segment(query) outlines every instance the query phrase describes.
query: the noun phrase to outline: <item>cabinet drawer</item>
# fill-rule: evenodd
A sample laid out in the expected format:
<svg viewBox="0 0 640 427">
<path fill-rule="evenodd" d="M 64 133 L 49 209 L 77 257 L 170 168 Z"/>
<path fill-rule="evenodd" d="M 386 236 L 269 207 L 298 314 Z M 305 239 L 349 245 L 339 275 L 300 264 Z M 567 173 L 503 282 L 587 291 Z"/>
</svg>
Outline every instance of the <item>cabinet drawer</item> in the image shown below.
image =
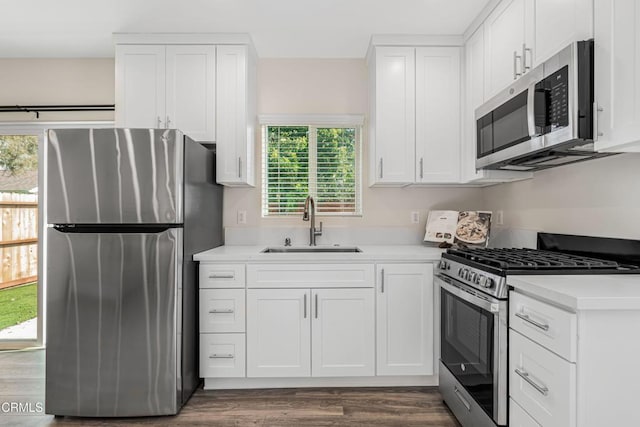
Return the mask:
<svg viewBox="0 0 640 427">
<path fill-rule="evenodd" d="M 245 289 L 201 289 L 199 293 L 199 308 L 200 332 L 206 333 L 223 332 L 245 332 Z"/>
<path fill-rule="evenodd" d="M 530 297 L 511 291 L 509 298 L 509 326 L 520 333 L 555 353 L 572 362 L 576 362 L 577 342 L 577 317 L 575 313 L 571 313 Z"/>
<path fill-rule="evenodd" d="M 542 427 L 515 402 L 511 399 L 509 399 L 509 425 L 512 427 Z"/>
<path fill-rule="evenodd" d="M 509 396 L 540 424 L 546 427 L 576 427 L 576 365 L 565 360 L 549 351 L 515 331 L 511 330 L 509 336 L 510 340 L 509 349 Z"/>
<path fill-rule="evenodd" d="M 199 272 L 199 288 L 245 288 L 245 264 L 212 264 L 200 263 Z"/>
<path fill-rule="evenodd" d="M 200 334 L 200 376 L 204 378 L 221 377 L 245 377 L 245 363 L 246 359 L 245 340 L 245 334 Z"/>
<path fill-rule="evenodd" d="M 249 288 L 334 288 L 347 287 L 351 288 L 364 287 L 375 287 L 374 264 L 270 264 L 247 264 L 247 283 Z"/>
</svg>

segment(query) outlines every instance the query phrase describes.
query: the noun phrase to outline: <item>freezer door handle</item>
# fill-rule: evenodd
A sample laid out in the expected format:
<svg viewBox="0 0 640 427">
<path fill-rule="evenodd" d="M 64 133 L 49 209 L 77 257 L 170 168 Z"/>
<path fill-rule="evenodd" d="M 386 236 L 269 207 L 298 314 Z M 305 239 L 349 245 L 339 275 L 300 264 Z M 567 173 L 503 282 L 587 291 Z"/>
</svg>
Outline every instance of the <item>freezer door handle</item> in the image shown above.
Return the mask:
<svg viewBox="0 0 640 427">
<path fill-rule="evenodd" d="M 183 226 L 179 224 L 53 224 L 51 228 L 63 233 L 124 233 L 147 234 L 156 234 L 164 232 L 172 228 L 180 228 Z"/>
</svg>

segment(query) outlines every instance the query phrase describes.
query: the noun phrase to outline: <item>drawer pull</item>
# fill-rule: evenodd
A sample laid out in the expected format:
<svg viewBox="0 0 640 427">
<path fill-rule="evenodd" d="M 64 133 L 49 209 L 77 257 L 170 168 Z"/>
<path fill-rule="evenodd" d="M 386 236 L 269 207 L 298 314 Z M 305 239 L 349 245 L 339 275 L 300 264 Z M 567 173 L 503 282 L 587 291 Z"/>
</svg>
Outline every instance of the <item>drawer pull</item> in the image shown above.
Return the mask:
<svg viewBox="0 0 640 427">
<path fill-rule="evenodd" d="M 466 408 L 468 410 L 466 411 L 471 411 L 471 406 L 469 402 L 462 396 L 459 390 L 455 385 L 454 387 L 454 392 L 456 396 Z"/>
<path fill-rule="evenodd" d="M 209 276 L 210 279 L 233 279 L 235 275 L 231 274 L 225 274 L 227 275 L 221 274 L 214 274 Z"/>
<path fill-rule="evenodd" d="M 549 391 L 547 387 L 539 385 L 530 378 L 529 373 L 528 373 L 517 368 L 516 367 L 515 372 L 515 373 L 523 379 L 530 385 L 540 393 L 544 396 L 547 396 Z"/>
<path fill-rule="evenodd" d="M 213 354 L 209 356 L 209 358 L 214 359 L 233 359 L 235 356 L 232 354 Z"/>
<path fill-rule="evenodd" d="M 213 309 L 208 312 L 212 314 L 227 313 L 234 313 L 234 310 L 232 309 Z"/>
<path fill-rule="evenodd" d="M 538 322 L 534 320 L 528 315 L 521 313 L 515 313 L 515 316 L 535 326 L 540 329 L 547 331 L 549 330 L 549 325 Z"/>
</svg>

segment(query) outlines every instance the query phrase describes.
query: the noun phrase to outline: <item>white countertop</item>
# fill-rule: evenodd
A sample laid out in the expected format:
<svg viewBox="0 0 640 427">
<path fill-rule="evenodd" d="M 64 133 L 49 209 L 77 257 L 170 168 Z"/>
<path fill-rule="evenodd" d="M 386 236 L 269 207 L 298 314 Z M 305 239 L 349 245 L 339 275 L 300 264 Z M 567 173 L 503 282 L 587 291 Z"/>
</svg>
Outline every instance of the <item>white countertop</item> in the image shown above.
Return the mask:
<svg viewBox="0 0 640 427">
<path fill-rule="evenodd" d="M 261 253 L 268 245 L 248 246 L 234 246 L 223 246 L 195 254 L 193 258 L 197 261 L 208 262 L 378 262 L 382 261 L 397 262 L 431 262 L 439 260 L 443 249 L 418 245 L 386 245 L 380 246 L 354 245 L 363 251 L 347 253 L 342 252 L 334 253 Z M 354 247 L 349 245 L 344 247 Z"/>
<path fill-rule="evenodd" d="M 507 282 L 517 290 L 575 310 L 640 310 L 640 275 L 617 274 L 619 275 L 535 275 L 509 276 Z"/>
</svg>

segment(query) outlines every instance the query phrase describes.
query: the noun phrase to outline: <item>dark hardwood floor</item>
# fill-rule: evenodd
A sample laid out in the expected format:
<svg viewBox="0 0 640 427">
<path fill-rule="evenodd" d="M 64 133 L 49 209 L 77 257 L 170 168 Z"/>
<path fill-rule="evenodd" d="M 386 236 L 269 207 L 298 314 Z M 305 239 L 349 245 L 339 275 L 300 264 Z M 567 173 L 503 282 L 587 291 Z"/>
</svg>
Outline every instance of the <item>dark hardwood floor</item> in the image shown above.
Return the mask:
<svg viewBox="0 0 640 427">
<path fill-rule="evenodd" d="M 207 391 L 198 389 L 178 416 L 117 419 L 59 418 L 42 414 L 10 415 L 0 411 L 0 426 L 102 426 L 155 425 L 178 426 L 194 425 L 209 426 L 419 426 L 459 426 L 444 404 L 436 388 L 426 387 L 389 387 L 385 388 L 334 388 Z M 18 352 L 0 352 L 0 405 L 4 402 L 31 402 L 33 406 L 44 403 L 44 350 Z"/>
</svg>

